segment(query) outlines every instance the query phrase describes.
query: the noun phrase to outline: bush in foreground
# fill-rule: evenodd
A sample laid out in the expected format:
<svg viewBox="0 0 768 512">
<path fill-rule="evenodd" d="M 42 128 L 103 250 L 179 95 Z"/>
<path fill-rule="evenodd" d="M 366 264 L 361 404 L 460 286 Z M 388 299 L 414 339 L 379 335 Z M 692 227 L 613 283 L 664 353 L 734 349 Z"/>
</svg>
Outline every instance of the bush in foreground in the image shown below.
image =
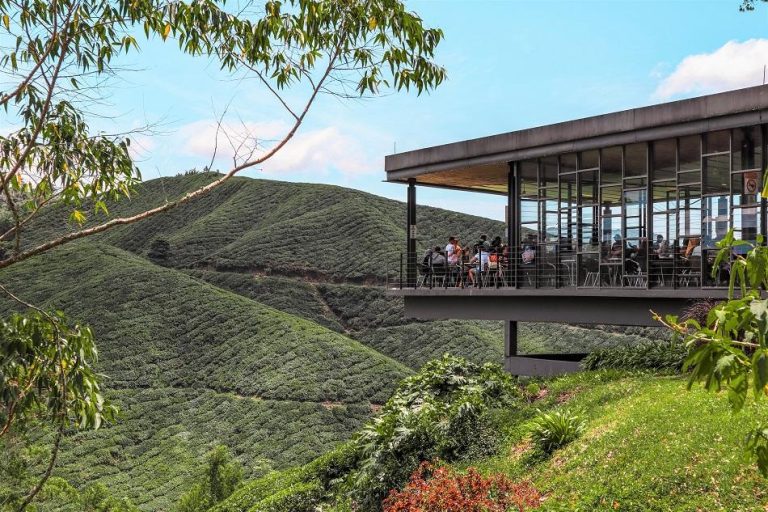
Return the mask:
<svg viewBox="0 0 768 512">
<path fill-rule="evenodd" d="M 511 377 L 498 365 L 488 364 L 480 366 L 469 362 L 465 359 L 447 355 L 425 364 L 417 374 L 404 380 L 383 408 L 380 415 L 364 427 L 357 439 L 360 455 L 359 469 L 352 474 L 350 496 L 363 510 L 377 510 L 389 490 L 400 488 L 421 462 L 438 458 L 449 462 L 461 459 L 468 454 L 475 456 L 492 453 L 496 446 L 495 432 L 486 413 L 492 408 L 514 405 L 520 397 Z"/>
<path fill-rule="evenodd" d="M 435 467 L 431 464 L 425 462 L 412 474 L 409 482 L 402 491 L 392 490 L 383 503 L 384 512 L 489 512 L 524 511 L 540 507 L 541 494 L 528 482 L 515 483 L 503 475 L 493 475 L 485 478 L 473 468 L 469 468 L 465 474 L 456 473 L 451 467 Z"/>
<path fill-rule="evenodd" d="M 583 368 L 587 370 L 599 370 L 608 369 L 638 371 L 650 371 L 664 373 L 680 373 L 688 353 L 686 346 L 681 343 L 673 341 L 659 341 L 618 348 L 603 349 L 594 351 L 585 358 L 582 363 Z"/>
<path fill-rule="evenodd" d="M 556 411 L 548 413 L 540 413 L 538 417 L 533 420 L 531 431 L 532 440 L 544 453 L 549 454 L 573 441 L 579 437 L 584 429 L 584 421 L 577 416 L 564 411 Z"/>
</svg>

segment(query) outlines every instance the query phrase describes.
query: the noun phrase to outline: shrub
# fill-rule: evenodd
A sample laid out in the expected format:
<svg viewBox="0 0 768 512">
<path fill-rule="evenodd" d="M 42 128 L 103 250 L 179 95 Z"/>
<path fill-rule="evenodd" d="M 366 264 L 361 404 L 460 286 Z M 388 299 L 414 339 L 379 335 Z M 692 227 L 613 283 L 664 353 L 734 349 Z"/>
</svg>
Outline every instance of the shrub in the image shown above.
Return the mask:
<svg viewBox="0 0 768 512">
<path fill-rule="evenodd" d="M 656 372 L 669 372 L 678 373 L 682 371 L 683 364 L 688 352 L 684 344 L 674 341 L 659 341 L 618 348 L 596 350 L 587 356 L 582 362 L 583 368 L 587 370 L 615 369 L 620 370 L 648 370 Z"/>
<path fill-rule="evenodd" d="M 176 507 L 177 512 L 201 512 L 206 510 L 230 496 L 240 484 L 242 480 L 242 468 L 237 460 L 233 460 L 226 446 L 218 446 L 207 454 L 205 472 L 180 499 Z"/>
<path fill-rule="evenodd" d="M 170 244 L 167 240 L 161 239 L 155 239 L 150 243 L 149 248 L 147 253 L 147 257 L 155 261 L 164 261 L 168 259 L 170 255 Z"/>
<path fill-rule="evenodd" d="M 535 400 L 539 395 L 541 391 L 541 388 L 539 384 L 534 382 L 530 382 L 532 383 L 527 384 L 525 388 L 525 395 L 527 400 L 531 401 Z"/>
<path fill-rule="evenodd" d="M 324 491 L 319 481 L 304 483 L 298 483 L 287 488 L 278 491 L 251 508 L 249 512 L 314 512 L 317 508 L 317 504 L 323 495 Z"/>
<path fill-rule="evenodd" d="M 454 356 L 446 355 L 441 359 L 429 362 L 415 375 L 405 379 L 383 408 L 381 415 L 365 426 L 356 439 L 361 453 L 358 469 L 352 476 L 352 496 L 363 510 L 377 510 L 388 490 L 401 487 L 422 461 L 438 458 L 448 461 L 457 460 L 469 454 L 478 457 L 477 440 L 485 445 L 481 451 L 491 453 L 497 444 L 488 439 L 490 418 L 486 413 L 492 408 L 513 404 L 519 396 L 511 377 L 498 365 L 488 364 L 480 366 Z"/>
<path fill-rule="evenodd" d="M 578 416 L 570 414 L 565 411 L 555 411 L 548 413 L 540 413 L 533 421 L 531 429 L 531 435 L 534 442 L 544 453 L 550 454 L 557 449 L 568 444 L 580 436 L 584 428 L 584 422 Z"/>
<path fill-rule="evenodd" d="M 295 510 L 287 507 L 289 503 L 296 510 L 312 510 L 336 483 L 350 472 L 357 462 L 357 448 L 351 443 L 345 443 L 326 454 L 303 466 L 269 474 L 263 477 L 248 483 L 237 490 L 229 498 L 212 508 L 210 512 L 231 512 L 249 510 Z"/>
<path fill-rule="evenodd" d="M 539 493 L 529 482 L 515 483 L 503 475 L 482 476 L 473 468 L 469 468 L 465 474 L 457 474 L 453 469 L 446 467 L 434 468 L 430 463 L 423 463 L 411 476 L 410 480 L 402 491 L 392 490 L 384 501 L 383 506 L 385 512 L 492 512 L 521 511 L 539 508 L 541 497 Z"/>
</svg>

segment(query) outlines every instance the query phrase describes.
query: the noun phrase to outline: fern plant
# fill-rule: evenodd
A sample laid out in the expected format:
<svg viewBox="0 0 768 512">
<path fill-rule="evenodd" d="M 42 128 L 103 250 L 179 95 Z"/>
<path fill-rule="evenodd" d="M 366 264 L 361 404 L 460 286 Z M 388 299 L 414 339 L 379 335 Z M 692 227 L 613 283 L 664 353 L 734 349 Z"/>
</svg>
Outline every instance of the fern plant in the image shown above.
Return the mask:
<svg viewBox="0 0 768 512">
<path fill-rule="evenodd" d="M 544 453 L 549 454 L 575 440 L 582 434 L 585 424 L 581 418 L 566 411 L 557 411 L 546 413 L 539 411 L 539 415 L 533 420 L 531 430 L 531 437 L 534 442 Z"/>
</svg>

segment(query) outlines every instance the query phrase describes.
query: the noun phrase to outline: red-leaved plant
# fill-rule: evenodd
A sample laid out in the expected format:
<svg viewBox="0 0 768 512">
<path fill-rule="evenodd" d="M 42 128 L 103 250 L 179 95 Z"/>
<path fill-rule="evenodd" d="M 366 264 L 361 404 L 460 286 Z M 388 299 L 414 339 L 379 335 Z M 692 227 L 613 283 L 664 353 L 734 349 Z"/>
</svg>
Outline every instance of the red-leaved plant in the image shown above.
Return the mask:
<svg viewBox="0 0 768 512">
<path fill-rule="evenodd" d="M 438 467 L 428 462 L 423 462 L 411 476 L 409 482 L 402 491 L 392 490 L 383 503 L 384 512 L 504 512 L 512 510 L 523 511 L 540 507 L 541 495 L 530 482 L 515 483 L 505 476 L 501 475 L 483 476 L 474 468 L 469 468 L 465 474 L 461 474 L 448 467 Z"/>
</svg>

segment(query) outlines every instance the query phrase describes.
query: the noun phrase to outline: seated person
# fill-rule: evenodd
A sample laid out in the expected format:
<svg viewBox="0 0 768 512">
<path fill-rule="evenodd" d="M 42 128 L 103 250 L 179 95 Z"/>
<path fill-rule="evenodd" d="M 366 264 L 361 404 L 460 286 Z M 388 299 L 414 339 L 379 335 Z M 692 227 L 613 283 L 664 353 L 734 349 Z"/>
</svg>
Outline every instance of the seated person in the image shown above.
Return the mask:
<svg viewBox="0 0 768 512">
<path fill-rule="evenodd" d="M 656 238 L 656 244 L 653 253 L 660 257 L 667 257 L 669 254 L 669 244 L 667 240 L 666 241 L 660 233 Z"/>
<path fill-rule="evenodd" d="M 535 262 L 536 252 L 535 242 L 533 236 L 533 235 L 528 235 L 523 247 L 521 254 L 521 261 L 523 265 L 531 265 Z"/>
<path fill-rule="evenodd" d="M 614 237 L 614 241 L 610 248 L 609 257 L 612 258 L 621 258 L 622 256 L 624 246 L 622 238 L 618 233 Z"/>
<path fill-rule="evenodd" d="M 481 250 L 484 252 L 490 252 L 490 244 L 487 239 L 487 235 L 482 234 L 479 239 L 474 246 L 475 253 L 479 251 L 477 250 Z"/>
<path fill-rule="evenodd" d="M 697 247 L 699 256 L 700 254 L 700 237 L 692 237 L 688 239 L 687 245 L 684 251 L 683 255 L 685 258 L 689 258 L 693 255 Z"/>
<path fill-rule="evenodd" d="M 431 262 L 433 269 L 436 267 L 446 267 L 447 263 L 446 257 L 441 251 L 439 247 L 435 247 L 432 252 L 431 258 Z"/>
<path fill-rule="evenodd" d="M 502 240 L 500 236 L 496 236 L 492 241 L 490 245 L 491 252 L 500 252 L 502 247 Z"/>
<path fill-rule="evenodd" d="M 470 268 L 468 273 L 469 283 L 473 286 L 477 284 L 477 277 L 482 271 L 486 271 L 489 267 L 489 259 L 490 253 L 486 251 L 478 250 L 478 252 L 474 255 L 470 261 L 470 264 L 475 265 Z"/>
</svg>

